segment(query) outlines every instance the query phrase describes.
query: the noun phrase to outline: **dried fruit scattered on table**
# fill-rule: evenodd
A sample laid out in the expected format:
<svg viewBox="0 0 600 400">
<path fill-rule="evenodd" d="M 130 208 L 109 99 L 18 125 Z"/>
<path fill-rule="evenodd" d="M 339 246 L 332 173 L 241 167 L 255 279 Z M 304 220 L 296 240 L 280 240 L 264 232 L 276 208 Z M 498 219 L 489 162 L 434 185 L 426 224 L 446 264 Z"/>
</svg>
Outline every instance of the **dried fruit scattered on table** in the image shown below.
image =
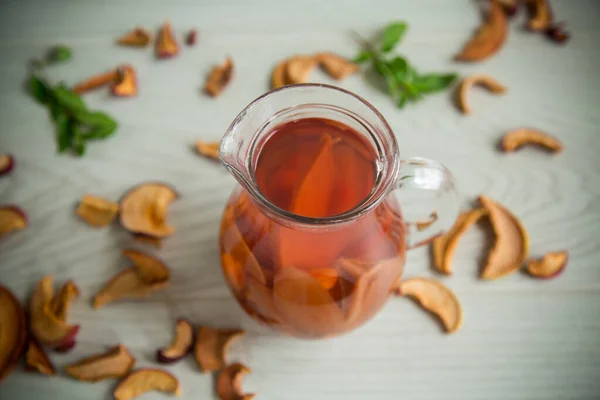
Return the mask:
<svg viewBox="0 0 600 400">
<path fill-rule="evenodd" d="M 490 76 L 477 74 L 464 78 L 459 85 L 457 92 L 457 103 L 463 114 L 471 114 L 471 109 L 468 104 L 468 93 L 474 85 L 482 86 L 492 93 L 497 94 L 504 94 L 507 88 Z"/>
<path fill-rule="evenodd" d="M 59 320 L 66 323 L 68 312 L 72 302 L 73 301 L 80 296 L 80 291 L 79 289 L 73 280 L 69 280 L 60 288 L 56 296 L 52 300 L 50 305 L 51 313 Z"/>
<path fill-rule="evenodd" d="M 159 183 L 142 183 L 127 192 L 120 201 L 120 223 L 127 230 L 133 233 L 139 233 L 154 237 L 161 238 L 169 236 L 173 234 L 175 230 L 173 227 L 166 224 L 166 219 L 168 207 L 174 200 L 178 198 L 178 193 L 172 188 L 165 184 Z"/>
<path fill-rule="evenodd" d="M 213 97 L 217 97 L 223 91 L 230 81 L 233 75 L 233 71 L 234 67 L 231 57 L 228 57 L 223 64 L 214 67 L 211 71 L 208 77 L 204 88 L 205 92 Z"/>
<path fill-rule="evenodd" d="M 4 154 L 0 155 L 0 176 L 10 173 L 14 167 L 14 159 L 12 155 L 8 154 Z"/>
<path fill-rule="evenodd" d="M 209 158 L 219 161 L 219 156 L 218 151 L 220 142 L 207 142 L 200 140 L 196 140 L 196 149 L 198 153 Z"/>
<path fill-rule="evenodd" d="M 512 17 L 516 15 L 518 11 L 520 6 L 521 0 L 497 0 L 504 9 L 506 13 L 509 17 Z"/>
<path fill-rule="evenodd" d="M 144 29 L 145 28 L 137 27 L 116 40 L 117 44 L 125 46 L 138 47 L 146 47 L 150 42 L 152 38 L 151 33 Z"/>
<path fill-rule="evenodd" d="M 14 205 L 5 205 L 0 207 L 0 238 L 11 232 L 27 228 L 28 224 L 28 219 L 24 211 L 20 208 Z"/>
<path fill-rule="evenodd" d="M 137 95 L 137 83 L 136 72 L 134 68 L 130 65 L 125 65 L 119 68 L 119 77 L 117 81 L 111 88 L 111 92 L 114 96 L 121 97 L 132 97 Z"/>
<path fill-rule="evenodd" d="M 179 382 L 176 377 L 165 371 L 158 369 L 148 369 L 144 368 L 131 373 L 123 380 L 118 384 L 113 393 L 114 400 L 128 400 L 133 399 L 149 391 L 159 391 L 174 394 L 178 397 L 181 391 Z"/>
<path fill-rule="evenodd" d="M 10 374 L 22 355 L 27 341 L 27 325 L 25 313 L 20 303 L 9 289 L 0 284 L 0 382 Z"/>
<path fill-rule="evenodd" d="M 65 371 L 74 378 L 81 381 L 92 382 L 96 382 L 104 379 L 113 378 L 120 378 L 124 377 L 132 371 L 136 363 L 136 360 L 124 345 L 118 345 L 105 353 L 96 354 L 85 358 L 75 363 L 69 365 L 65 367 Z"/>
<path fill-rule="evenodd" d="M 196 44 L 197 40 L 197 30 L 193 29 L 189 31 L 186 37 L 186 44 L 189 46 L 193 46 Z"/>
<path fill-rule="evenodd" d="M 135 241 L 140 243 L 142 244 L 146 244 L 152 246 L 152 247 L 160 249 L 162 245 L 162 243 L 161 239 L 160 239 L 150 236 L 143 234 L 133 234 L 132 236 Z"/>
<path fill-rule="evenodd" d="M 535 31 L 543 31 L 550 27 L 550 26 L 553 21 L 553 14 L 549 2 L 546 0 L 526 0 L 529 13 L 529 17 L 527 25 L 530 30 Z"/>
<path fill-rule="evenodd" d="M 285 67 L 285 80 L 287 84 L 299 84 L 308 82 L 309 75 L 317 65 L 318 61 L 318 57 L 311 55 L 301 55 L 299 56 L 295 56 L 287 60 Z"/>
<path fill-rule="evenodd" d="M 178 54 L 179 50 L 179 46 L 173 33 L 171 26 L 169 22 L 165 22 L 160 29 L 156 39 L 155 48 L 155 54 L 157 58 L 169 58 L 174 56 Z"/>
<path fill-rule="evenodd" d="M 352 74 L 353 74 L 359 71 L 359 66 L 351 61 L 337 54 L 328 52 L 318 53 L 316 57 L 320 66 L 333 78 L 337 80 L 341 80 Z"/>
<path fill-rule="evenodd" d="M 167 347 L 158 350 L 156 356 L 158 362 L 167 364 L 176 362 L 188 354 L 191 350 L 194 344 L 194 328 L 190 321 L 183 319 L 178 319 L 175 330 L 175 336 L 171 344 Z"/>
<path fill-rule="evenodd" d="M 427 278 L 412 278 L 400 282 L 398 289 L 398 294 L 404 296 L 408 296 L 415 299 L 424 308 L 438 317 L 442 323 L 447 333 L 451 333 L 455 332 L 460 328 L 462 321 L 462 310 L 459 301 L 451 290 L 435 280 Z"/>
<path fill-rule="evenodd" d="M 29 342 L 29 345 L 25 356 L 26 370 L 31 371 L 36 371 L 44 375 L 49 375 L 47 376 L 55 375 L 55 369 L 51 361 L 44 350 L 41 346 L 36 340 L 32 338 Z"/>
<path fill-rule="evenodd" d="M 482 194 L 479 198 L 481 205 L 487 210 L 491 225 L 495 235 L 495 243 L 488 255 L 486 263 L 482 269 L 481 276 L 484 279 L 495 279 L 516 271 L 521 267 L 528 254 L 529 240 L 527 232 L 518 218 L 505 208 Z"/>
<path fill-rule="evenodd" d="M 286 71 L 287 59 L 278 63 L 275 67 L 272 72 L 272 88 L 275 89 L 284 86 L 288 84 L 286 76 Z"/>
<path fill-rule="evenodd" d="M 563 272 L 567 264 L 568 258 L 568 251 L 564 250 L 562 251 L 546 253 L 542 258 L 530 260 L 526 263 L 526 271 L 532 276 L 537 278 L 548 279 L 556 277 Z"/>
<path fill-rule="evenodd" d="M 488 212 L 483 208 L 478 208 L 463 213 L 459 216 L 452 227 L 443 235 L 436 237 L 432 243 L 432 251 L 434 260 L 434 264 L 437 270 L 442 273 L 448 275 L 452 274 L 452 258 L 456 247 L 460 238 L 468 228 L 476 222 Z"/>
<path fill-rule="evenodd" d="M 491 0 L 489 10 L 485 20 L 470 41 L 466 43 L 462 50 L 454 57 L 458 61 L 465 61 L 470 62 L 483 60 L 493 55 L 501 48 L 505 41 L 507 34 L 507 23 L 506 16 L 502 7 L 496 0 Z"/>
<path fill-rule="evenodd" d="M 84 221 L 90 225 L 97 227 L 103 227 L 109 225 L 115 218 L 119 210 L 118 204 L 97 196 L 85 194 L 80 201 L 77 209 L 76 210 L 76 215 L 80 217 Z"/>
<path fill-rule="evenodd" d="M 563 145 L 558 139 L 539 130 L 530 128 L 520 128 L 508 132 L 502 137 L 501 146 L 502 150 L 506 152 L 512 152 L 526 145 L 533 145 L 540 146 L 554 153 L 560 153 L 563 149 Z"/>
<path fill-rule="evenodd" d="M 221 400 L 250 400 L 255 397 L 255 394 L 244 394 L 241 387 L 243 375 L 251 372 L 251 370 L 240 363 L 234 363 L 224 368 L 219 374 L 217 380 L 217 394 Z"/>
<path fill-rule="evenodd" d="M 54 347 L 58 347 L 74 339 L 79 330 L 79 325 L 69 325 L 63 321 L 59 320 L 52 312 L 52 301 L 54 293 L 52 276 L 48 275 L 40 280 L 31 298 L 29 308 L 30 330 L 34 337 L 42 343 Z"/>
<path fill-rule="evenodd" d="M 226 365 L 225 358 L 226 351 L 232 340 L 244 335 L 246 331 L 239 329 L 216 329 L 204 326 L 198 329 L 194 349 L 195 358 L 202 372 L 206 372 L 215 371 L 221 369 Z"/>
<path fill-rule="evenodd" d="M 136 270 L 143 280 L 148 284 L 160 283 L 168 281 L 170 277 L 170 270 L 160 259 L 141 251 L 133 249 L 125 249 L 122 254 L 130 260 Z"/>
<path fill-rule="evenodd" d="M 109 71 L 88 78 L 72 87 L 72 91 L 77 94 L 83 94 L 92 90 L 100 88 L 114 83 L 119 80 L 119 70 L 116 68 Z"/>
</svg>

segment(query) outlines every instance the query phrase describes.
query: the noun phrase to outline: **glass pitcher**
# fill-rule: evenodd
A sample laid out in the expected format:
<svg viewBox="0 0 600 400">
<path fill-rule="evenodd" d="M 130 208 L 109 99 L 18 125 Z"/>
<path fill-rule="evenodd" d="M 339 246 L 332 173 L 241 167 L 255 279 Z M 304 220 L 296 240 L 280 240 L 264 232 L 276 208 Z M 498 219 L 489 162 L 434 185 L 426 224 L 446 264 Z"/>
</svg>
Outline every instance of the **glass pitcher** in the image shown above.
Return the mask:
<svg viewBox="0 0 600 400">
<path fill-rule="evenodd" d="M 369 320 L 384 304 L 402 275 L 407 249 L 427 243 L 453 223 L 458 212 L 454 179 L 447 169 L 435 161 L 419 158 L 401 160 L 393 132 L 381 114 L 365 100 L 343 89 L 323 84 L 289 85 L 267 93 L 252 102 L 235 118 L 220 143 L 219 154 L 221 160 L 239 183 L 231 194 L 223 214 L 219 236 L 222 268 L 227 282 L 242 308 L 254 319 L 275 329 L 300 338 L 319 338 L 338 335 L 352 330 Z M 316 151 L 286 142 L 295 138 L 279 134 L 278 140 L 286 145 L 266 158 L 274 160 L 264 172 L 262 154 L 275 139 L 275 134 L 291 127 L 308 126 L 297 139 L 302 140 L 327 131 L 333 132 L 314 140 Z M 350 193 L 358 193 L 371 171 L 362 165 L 372 165 L 373 177 L 362 199 L 350 208 L 327 212 Z M 292 197 L 272 195 L 261 185 L 280 181 L 291 188 Z M 303 156 L 314 159 L 297 180 L 293 168 Z M 407 209 L 418 210 L 419 216 L 432 217 L 425 223 L 404 219 Z M 422 194 L 411 201 L 400 200 L 402 192 Z M 353 153 L 347 152 L 350 140 L 355 142 Z M 345 151 L 356 159 L 341 159 Z M 316 187 L 308 191 L 308 181 L 315 182 Z M 326 196 L 329 206 L 319 210 Z"/>
</svg>

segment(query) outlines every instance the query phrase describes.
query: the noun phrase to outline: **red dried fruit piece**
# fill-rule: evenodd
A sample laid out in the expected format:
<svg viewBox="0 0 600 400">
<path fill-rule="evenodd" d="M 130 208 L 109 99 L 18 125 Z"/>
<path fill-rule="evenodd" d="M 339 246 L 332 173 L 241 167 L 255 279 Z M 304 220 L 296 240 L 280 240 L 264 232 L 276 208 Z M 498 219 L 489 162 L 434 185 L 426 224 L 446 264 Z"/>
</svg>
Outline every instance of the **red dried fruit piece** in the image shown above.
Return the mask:
<svg viewBox="0 0 600 400">
<path fill-rule="evenodd" d="M 119 77 L 117 82 L 112 86 L 111 91 L 114 96 L 121 97 L 132 97 L 137 95 L 137 83 L 136 72 L 134 68 L 130 65 L 126 65 L 119 68 Z"/>
<path fill-rule="evenodd" d="M 111 84 L 118 81 L 120 76 L 119 71 L 116 67 L 115 69 L 93 76 L 73 86 L 72 91 L 78 94 L 82 94 L 95 89 Z"/>
<path fill-rule="evenodd" d="M 505 14 L 501 5 L 495 0 L 491 0 L 488 15 L 483 23 L 479 28 L 472 39 L 464 46 L 460 53 L 455 56 L 456 61 L 465 61 L 470 62 L 483 60 L 493 55 L 501 48 L 505 41 L 507 34 L 507 23 Z"/>
<path fill-rule="evenodd" d="M 80 291 L 74 281 L 69 280 L 61 287 L 58 293 L 52 300 L 50 305 L 50 309 L 52 313 L 59 321 L 66 322 L 68 311 L 70 307 L 73 300 L 77 299 L 80 295 Z"/>
<path fill-rule="evenodd" d="M 316 56 L 319 64 L 331 77 L 337 80 L 341 80 L 352 74 L 356 73 L 359 69 L 359 66 L 351 61 L 343 57 L 333 53 L 325 52 L 327 53 L 320 53 Z"/>
<path fill-rule="evenodd" d="M 504 10 L 509 17 L 512 17 L 516 15 L 518 11 L 520 6 L 521 0 L 497 0 L 504 9 Z"/>
<path fill-rule="evenodd" d="M 96 196 L 85 194 L 80 201 L 78 207 L 75 212 L 77 216 L 90 225 L 97 227 L 103 227 L 109 225 L 114 220 L 117 215 L 119 208 L 118 204 L 103 198 Z"/>
<path fill-rule="evenodd" d="M 165 371 L 157 369 L 139 369 L 129 375 L 117 385 L 113 393 L 114 400 L 130 400 L 150 391 L 157 391 L 174 394 L 178 397 L 181 391 L 179 382 L 176 377 Z"/>
<path fill-rule="evenodd" d="M 169 58 L 174 56 L 178 54 L 179 50 L 179 46 L 176 40 L 169 22 L 165 22 L 160 29 L 156 40 L 155 47 L 155 53 L 156 57 L 160 59 L 165 58 Z"/>
<path fill-rule="evenodd" d="M 254 398 L 256 394 L 243 394 L 241 386 L 243 376 L 251 371 L 250 369 L 240 363 L 235 363 L 230 365 L 229 365 L 220 372 L 217 381 L 217 393 L 221 400 L 250 400 Z"/>
<path fill-rule="evenodd" d="M 129 374 L 136 364 L 136 360 L 131 354 L 126 347 L 122 345 L 118 345 L 107 352 L 90 356 L 65 367 L 65 371 L 74 378 L 81 381 L 91 382 L 95 382 L 110 378 L 121 378 Z"/>
<path fill-rule="evenodd" d="M 25 358 L 26 368 L 27 371 L 36 371 L 44 375 L 50 376 L 55 375 L 55 369 L 51 361 L 44 350 L 41 346 L 36 340 L 32 338 L 29 343 Z"/>
<path fill-rule="evenodd" d="M 0 155 L 0 176 L 10 173 L 13 170 L 14 166 L 14 159 L 12 155 L 8 154 L 2 154 L 4 155 Z"/>
<path fill-rule="evenodd" d="M 554 19 L 552 11 L 549 2 L 546 0 L 527 0 L 527 6 L 529 13 L 529 17 L 527 25 L 530 30 L 535 31 L 543 31 L 550 27 Z"/>
<path fill-rule="evenodd" d="M 554 24 L 548 27 L 545 31 L 546 36 L 553 41 L 559 44 L 566 43 L 570 38 L 570 34 L 564 30 L 564 27 L 560 24 Z"/>
<path fill-rule="evenodd" d="M 568 258 L 568 251 L 565 250 L 557 252 L 548 252 L 540 259 L 529 260 L 526 265 L 526 271 L 533 277 L 544 279 L 551 279 L 561 274 L 564 270 L 567 264 Z"/>
<path fill-rule="evenodd" d="M 152 38 L 152 34 L 143 28 L 137 27 L 136 28 L 117 39 L 117 44 L 125 46 L 138 47 L 146 47 L 150 42 Z"/>
<path fill-rule="evenodd" d="M 172 188 L 164 184 L 158 183 L 143 183 L 133 188 L 124 195 L 120 202 L 120 222 L 123 227 L 130 232 L 144 234 L 153 237 L 161 238 L 169 236 L 173 234 L 175 229 L 165 223 L 168 207 L 172 201 L 178 198 L 178 193 Z"/>
<path fill-rule="evenodd" d="M 194 356 L 202 372 L 206 372 L 215 371 L 221 369 L 226 365 L 225 360 L 225 353 L 232 340 L 244 335 L 246 331 L 239 329 L 216 329 L 204 326 L 198 329 L 194 349 Z"/>
<path fill-rule="evenodd" d="M 194 344 L 194 335 L 193 326 L 190 321 L 183 319 L 178 319 L 175 330 L 175 336 L 170 346 L 158 350 L 156 356 L 158 362 L 161 363 L 168 364 L 173 363 L 183 358 L 190 352 Z"/>
<path fill-rule="evenodd" d="M 0 285 L 0 382 L 10 374 L 23 353 L 27 340 L 27 325 L 25 313 L 20 303 L 8 288 Z"/>
<path fill-rule="evenodd" d="M 212 96 L 212 97 L 216 97 L 223 91 L 230 81 L 233 75 L 233 70 L 234 66 L 231 57 L 228 57 L 223 64 L 217 66 L 212 69 L 209 75 L 204 88 L 205 92 Z"/>
<path fill-rule="evenodd" d="M 58 353 L 67 353 L 71 351 L 76 345 L 76 341 L 73 337 L 73 339 L 67 341 L 59 346 L 55 347 L 53 350 Z"/>
<path fill-rule="evenodd" d="M 186 37 L 186 44 L 189 46 L 193 46 L 196 44 L 197 40 L 197 32 L 195 29 L 191 29 L 193 30 L 190 30 Z"/>
<path fill-rule="evenodd" d="M 0 238 L 11 232 L 25 229 L 28 225 L 28 219 L 25 213 L 22 209 L 17 206 L 13 205 L 5 205 L 0 207 Z"/>
<path fill-rule="evenodd" d="M 528 128 L 520 128 L 507 132 L 503 137 L 501 143 L 502 150 L 506 152 L 512 152 L 520 148 L 525 145 L 533 145 L 540 146 L 554 153 L 560 153 L 563 149 L 563 145 L 558 139 L 539 130 Z"/>
<path fill-rule="evenodd" d="M 31 333 L 42 343 L 55 347 L 61 346 L 74 339 L 79 330 L 79 325 L 68 325 L 64 322 L 58 319 L 52 312 L 53 286 L 53 280 L 52 276 L 46 276 L 40 280 L 31 298 L 29 312 Z"/>
</svg>

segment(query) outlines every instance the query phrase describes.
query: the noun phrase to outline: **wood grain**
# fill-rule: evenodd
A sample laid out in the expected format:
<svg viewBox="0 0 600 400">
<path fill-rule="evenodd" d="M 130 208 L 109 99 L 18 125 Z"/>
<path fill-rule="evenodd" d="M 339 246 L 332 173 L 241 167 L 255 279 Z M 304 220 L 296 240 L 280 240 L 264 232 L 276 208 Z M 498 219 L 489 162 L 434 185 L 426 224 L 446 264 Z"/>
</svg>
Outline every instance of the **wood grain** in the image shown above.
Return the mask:
<svg viewBox="0 0 600 400">
<path fill-rule="evenodd" d="M 327 2 L 310 0 L 287 3 L 274 0 L 205 2 L 148 0 L 87 2 L 26 0 L 5 2 L 0 9 L 0 151 L 14 153 L 18 164 L 12 176 L 0 178 L 0 203 L 17 203 L 29 212 L 31 228 L 0 241 L 0 280 L 24 300 L 37 279 L 51 272 L 59 282 L 73 277 L 84 294 L 73 308 L 71 320 L 82 324 L 79 344 L 70 355 L 51 355 L 60 370 L 66 363 L 120 342 L 130 347 L 142 366 L 151 364 L 155 349 L 170 342 L 173 322 L 182 315 L 199 323 L 247 328 L 249 335 L 233 346 L 230 359 L 240 360 L 253 369 L 243 385 L 264 400 L 357 399 L 563 400 L 600 398 L 600 148 L 600 99 L 599 2 L 592 0 L 553 0 L 553 7 L 560 20 L 566 20 L 573 39 L 563 48 L 522 30 L 521 16 L 513 23 L 505 49 L 485 63 L 469 65 L 451 63 L 451 58 L 478 25 L 478 14 L 471 1 L 405 0 Z M 443 279 L 456 293 L 464 305 L 465 324 L 458 334 L 446 337 L 434 320 L 406 299 L 392 299 L 371 323 L 349 335 L 328 341 L 300 341 L 276 335 L 249 320 L 233 300 L 221 276 L 218 258 L 217 230 L 222 209 L 235 181 L 221 166 L 198 157 L 191 149 L 194 139 L 218 140 L 238 111 L 268 88 L 269 72 L 278 60 L 295 53 L 333 50 L 350 57 L 357 51 L 348 34 L 351 28 L 368 35 L 392 19 L 406 19 L 411 29 L 399 50 L 423 71 L 455 70 L 464 75 L 477 72 L 490 74 L 508 87 L 506 96 L 491 96 L 475 89 L 470 95 L 474 115 L 465 118 L 452 106 L 450 94 L 437 95 L 399 112 L 386 95 L 355 75 L 341 85 L 369 99 L 386 117 L 397 134 L 403 158 L 417 155 L 440 160 L 456 174 L 465 207 L 479 192 L 487 194 L 520 215 L 530 234 L 532 255 L 565 248 L 570 251 L 569 267 L 559 279 L 541 283 L 518 273 L 495 282 L 477 280 L 478 261 L 485 249 L 483 233 L 475 229 L 462 239 L 455 255 L 455 275 Z M 172 286 L 147 301 L 114 304 L 93 312 L 89 301 L 106 279 L 125 264 L 119 250 L 132 242 L 119 228 L 93 229 L 79 222 L 72 211 L 77 200 L 87 191 L 116 200 L 128 187 L 146 180 L 168 181 L 182 193 L 168 216 L 178 231 L 159 253 L 173 269 Z M 116 136 L 108 141 L 93 143 L 84 159 L 56 155 L 48 115 L 22 91 L 27 61 L 58 42 L 73 46 L 74 60 L 48 70 L 50 78 L 71 83 L 124 62 L 132 63 L 138 71 L 141 92 L 136 99 L 113 99 L 103 90 L 85 96 L 89 106 L 113 113 L 121 125 Z M 0 399 L 106 399 L 115 382 L 83 384 L 62 375 L 52 379 L 17 371 L 0 386 Z M 200 29 L 197 47 L 183 47 L 180 58 L 156 62 L 151 51 L 122 48 L 112 44 L 116 37 L 136 25 L 156 28 L 169 18 L 179 38 L 191 27 Z M 494 149 L 503 132 L 523 125 L 546 130 L 566 143 L 564 153 L 554 157 L 530 148 L 507 156 Z M 192 359 L 166 368 L 182 379 L 183 399 L 211 398 L 212 377 L 200 374 Z M 216 101 L 200 93 L 207 72 L 229 54 L 237 66 L 232 85 Z M 431 275 L 427 249 L 417 249 L 409 253 L 406 276 Z M 316 71 L 315 81 L 334 83 L 325 75 Z M 143 399 L 164 398 L 150 394 Z"/>
</svg>

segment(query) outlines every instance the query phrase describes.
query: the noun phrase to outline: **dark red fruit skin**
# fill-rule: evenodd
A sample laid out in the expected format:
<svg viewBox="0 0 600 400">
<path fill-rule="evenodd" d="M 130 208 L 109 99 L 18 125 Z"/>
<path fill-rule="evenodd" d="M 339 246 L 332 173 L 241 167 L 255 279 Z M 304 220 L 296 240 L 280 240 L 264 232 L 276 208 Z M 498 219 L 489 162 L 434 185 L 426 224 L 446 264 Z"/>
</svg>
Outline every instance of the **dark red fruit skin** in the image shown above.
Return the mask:
<svg viewBox="0 0 600 400">
<path fill-rule="evenodd" d="M 1 169 L 0 170 L 0 176 L 8 174 L 14 169 L 15 164 L 15 160 L 13 156 L 9 154 L 8 153 L 9 163 Z"/>
<path fill-rule="evenodd" d="M 192 351 L 194 345 L 195 339 L 195 335 L 193 335 L 189 346 L 186 351 L 179 355 L 175 357 L 168 357 L 163 353 L 164 349 L 162 348 L 157 350 L 156 355 L 156 359 L 158 363 L 165 364 L 172 364 L 182 359 Z M 192 323 L 187 319 L 183 318 L 178 318 L 177 325 L 181 322 L 188 324 L 191 328 L 194 333 L 194 327 Z"/>
<path fill-rule="evenodd" d="M 546 29 L 545 33 L 548 38 L 558 44 L 563 44 L 567 42 L 570 38 L 570 34 L 564 30 L 562 24 L 555 24 Z"/>
<path fill-rule="evenodd" d="M 76 342 L 75 338 L 71 338 L 66 341 L 66 342 L 55 347 L 54 348 L 53 350 L 58 353 L 67 353 L 71 351 L 75 346 Z"/>
<path fill-rule="evenodd" d="M 188 34 L 186 38 L 186 44 L 189 46 L 193 46 L 196 44 L 197 38 L 197 31 L 194 29 L 188 33 Z"/>
</svg>

